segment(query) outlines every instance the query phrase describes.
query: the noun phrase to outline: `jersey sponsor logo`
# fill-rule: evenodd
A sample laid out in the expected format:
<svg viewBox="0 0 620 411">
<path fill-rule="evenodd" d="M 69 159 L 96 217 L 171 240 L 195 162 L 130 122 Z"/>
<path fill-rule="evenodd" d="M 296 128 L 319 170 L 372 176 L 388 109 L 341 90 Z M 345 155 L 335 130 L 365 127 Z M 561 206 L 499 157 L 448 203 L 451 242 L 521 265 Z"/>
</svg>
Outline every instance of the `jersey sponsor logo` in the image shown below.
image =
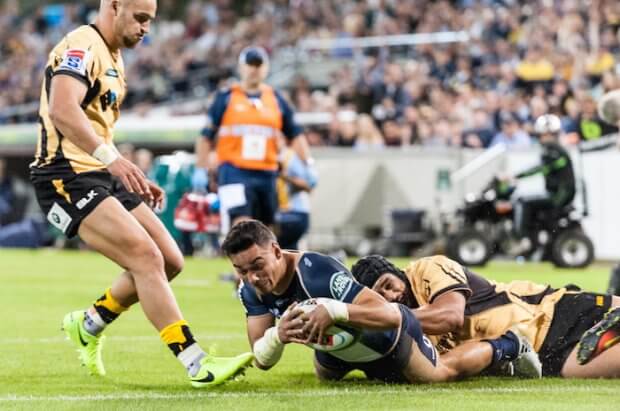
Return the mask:
<svg viewBox="0 0 620 411">
<path fill-rule="evenodd" d="M 304 259 L 304 264 L 308 267 L 312 267 L 312 263 L 306 256 Z"/>
<path fill-rule="evenodd" d="M 332 275 L 330 279 L 330 292 L 333 298 L 341 301 L 345 298 L 352 286 L 353 281 L 351 277 L 344 271 L 340 271 Z"/>
<path fill-rule="evenodd" d="M 65 233 L 68 227 L 72 220 L 70 216 L 59 204 L 55 202 L 48 213 L 47 216 L 48 221 L 55 227 Z"/>
<path fill-rule="evenodd" d="M 81 210 L 85 207 L 99 194 L 93 190 L 90 190 L 86 196 L 82 198 L 77 202 L 76 207 Z"/>
<path fill-rule="evenodd" d="M 118 78 L 119 76 L 117 70 L 110 68 L 105 73 L 106 76 L 111 77 Z"/>
<path fill-rule="evenodd" d="M 118 111 L 119 107 L 118 106 L 118 98 L 117 94 L 113 91 L 112 90 L 108 90 L 108 91 L 100 96 L 100 102 L 102 111 L 106 111 L 108 108 L 112 107 L 113 109 Z"/>
<path fill-rule="evenodd" d="M 61 62 L 58 69 L 68 70 L 76 73 L 82 76 L 86 76 L 87 62 L 89 58 L 90 54 L 87 50 L 77 49 L 68 49 L 64 54 Z"/>
</svg>

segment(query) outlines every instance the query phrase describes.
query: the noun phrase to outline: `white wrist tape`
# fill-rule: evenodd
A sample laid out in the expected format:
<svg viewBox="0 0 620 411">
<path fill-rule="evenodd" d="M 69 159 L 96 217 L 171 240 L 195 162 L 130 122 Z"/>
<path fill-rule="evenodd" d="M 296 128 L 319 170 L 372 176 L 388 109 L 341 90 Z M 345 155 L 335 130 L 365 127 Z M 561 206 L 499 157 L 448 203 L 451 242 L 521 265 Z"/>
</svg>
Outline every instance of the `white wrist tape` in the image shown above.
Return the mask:
<svg viewBox="0 0 620 411">
<path fill-rule="evenodd" d="M 349 319 L 349 314 L 347 304 L 343 302 L 334 300 L 329 300 L 322 302 L 324 306 L 327 310 L 330 316 L 334 322 L 347 322 Z"/>
<path fill-rule="evenodd" d="M 119 156 L 118 152 L 110 146 L 104 143 L 102 143 L 93 151 L 92 156 L 107 166 L 116 160 Z"/>
<path fill-rule="evenodd" d="M 277 327 L 271 327 L 265 332 L 264 336 L 257 340 L 254 344 L 253 351 L 255 358 L 259 364 L 268 367 L 275 365 L 280 359 L 283 353 L 284 345 L 279 339 Z"/>
</svg>

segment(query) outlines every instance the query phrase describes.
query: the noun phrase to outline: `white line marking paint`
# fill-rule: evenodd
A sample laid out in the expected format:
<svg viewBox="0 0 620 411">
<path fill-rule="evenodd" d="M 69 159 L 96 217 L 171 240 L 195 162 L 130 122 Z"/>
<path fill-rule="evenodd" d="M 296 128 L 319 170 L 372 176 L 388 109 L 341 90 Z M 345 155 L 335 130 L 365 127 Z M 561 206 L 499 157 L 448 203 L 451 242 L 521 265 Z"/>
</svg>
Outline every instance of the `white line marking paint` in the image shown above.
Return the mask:
<svg viewBox="0 0 620 411">
<path fill-rule="evenodd" d="M 64 395 L 46 396 L 10 395 L 0 396 L 0 402 L 26 402 L 49 401 L 100 401 L 123 400 L 187 400 L 204 398 L 241 399 L 245 398 L 282 397 L 304 398 L 309 397 L 334 397 L 353 394 L 372 394 L 381 395 L 415 393 L 428 393 L 432 394 L 447 393 L 455 393 L 466 394 L 475 393 L 498 394 L 523 393 L 550 394 L 577 393 L 617 394 L 617 390 L 611 387 L 581 386 L 535 387 L 489 387 L 475 388 L 467 387 L 463 389 L 453 388 L 431 388 L 419 386 L 412 386 L 401 389 L 382 389 L 372 390 L 362 389 L 358 390 L 349 388 L 341 389 L 335 388 L 331 390 L 326 389 L 303 391 L 249 392 L 236 392 L 208 393 L 202 392 L 171 394 L 160 392 L 136 393 L 131 392 L 95 395 Z"/>
<path fill-rule="evenodd" d="M 36 344 L 56 344 L 65 342 L 67 338 L 61 335 L 54 337 L 30 338 L 0 338 L 0 345 Z M 207 342 L 211 340 L 224 340 L 245 339 L 246 335 L 242 333 L 231 333 L 227 334 L 205 334 L 196 336 L 197 339 Z M 107 336 L 107 341 L 131 342 L 132 341 L 159 341 L 160 339 L 158 335 L 154 334 L 149 336 Z"/>
</svg>

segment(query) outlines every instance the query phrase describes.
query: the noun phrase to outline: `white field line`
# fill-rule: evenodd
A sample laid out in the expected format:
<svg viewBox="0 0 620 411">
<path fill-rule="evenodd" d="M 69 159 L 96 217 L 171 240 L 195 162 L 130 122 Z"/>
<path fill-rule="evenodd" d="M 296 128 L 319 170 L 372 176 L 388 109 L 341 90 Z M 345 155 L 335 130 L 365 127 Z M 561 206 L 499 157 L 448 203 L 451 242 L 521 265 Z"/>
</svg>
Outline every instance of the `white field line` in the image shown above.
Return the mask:
<svg viewBox="0 0 620 411">
<path fill-rule="evenodd" d="M 64 336 L 60 335 L 55 337 L 29 338 L 24 337 L 8 338 L 0 338 L 0 345 L 34 344 L 54 344 L 63 343 L 67 340 Z M 224 334 L 211 334 L 197 335 L 195 338 L 206 343 L 212 340 L 232 340 L 240 338 L 245 339 L 246 335 L 242 333 L 226 333 Z M 114 341 L 126 342 L 137 341 L 159 341 L 159 337 L 154 331 L 154 335 L 144 336 L 106 336 L 107 342 Z"/>
<path fill-rule="evenodd" d="M 408 392 L 418 394 L 431 394 L 454 393 L 468 394 L 472 393 L 487 394 L 509 394 L 513 393 L 534 394 L 590 393 L 605 394 L 617 394 L 617 389 L 610 387 L 580 386 L 538 387 L 493 387 L 467 388 L 463 390 L 452 388 L 423 388 L 419 386 L 406 389 L 381 388 L 376 390 L 358 389 L 324 389 L 301 391 L 249 392 L 224 392 L 220 393 L 208 392 L 191 392 L 174 394 L 159 392 L 137 393 L 132 392 L 91 395 L 63 395 L 43 396 L 21 395 L 8 394 L 0 397 L 0 402 L 71 401 L 101 401 L 124 400 L 189 400 L 203 398 L 242 399 L 285 397 L 297 398 L 314 397 L 336 397 L 345 395 L 366 394 L 388 395 L 393 394 L 407 394 Z"/>
</svg>

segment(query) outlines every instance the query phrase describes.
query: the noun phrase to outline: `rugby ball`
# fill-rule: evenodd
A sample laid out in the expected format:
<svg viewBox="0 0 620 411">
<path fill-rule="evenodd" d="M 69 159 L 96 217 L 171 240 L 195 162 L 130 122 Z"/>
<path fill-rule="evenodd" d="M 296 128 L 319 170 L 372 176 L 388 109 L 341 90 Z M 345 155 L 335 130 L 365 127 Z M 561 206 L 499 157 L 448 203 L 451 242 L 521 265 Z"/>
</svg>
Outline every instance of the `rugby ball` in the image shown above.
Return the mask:
<svg viewBox="0 0 620 411">
<path fill-rule="evenodd" d="M 346 348 L 355 343 L 358 339 L 360 334 L 360 330 L 344 324 L 336 324 L 332 326 L 325 332 L 323 341 L 305 344 L 315 350 L 327 352 L 336 351 Z M 318 306 L 330 300 L 326 298 L 312 298 L 298 303 L 296 307 L 307 313 L 314 311 Z"/>
</svg>

